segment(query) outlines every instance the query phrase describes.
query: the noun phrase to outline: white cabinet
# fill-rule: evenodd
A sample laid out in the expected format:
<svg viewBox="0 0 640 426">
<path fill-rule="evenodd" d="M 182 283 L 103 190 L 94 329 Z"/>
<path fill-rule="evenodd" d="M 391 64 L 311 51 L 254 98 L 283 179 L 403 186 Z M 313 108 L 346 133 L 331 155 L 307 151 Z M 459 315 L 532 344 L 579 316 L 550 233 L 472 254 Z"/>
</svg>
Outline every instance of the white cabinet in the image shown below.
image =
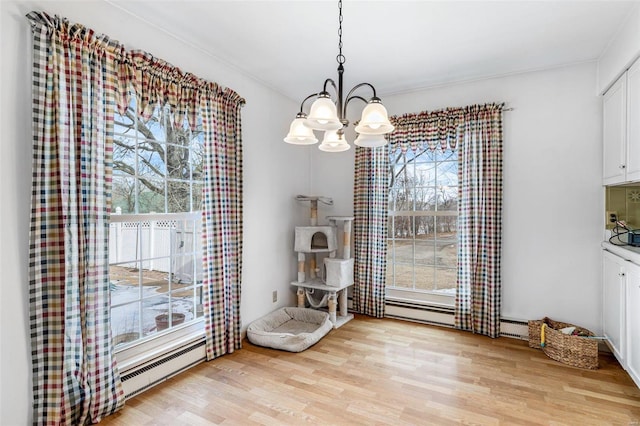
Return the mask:
<svg viewBox="0 0 640 426">
<path fill-rule="evenodd" d="M 626 171 L 626 181 L 636 181 L 640 180 L 640 61 L 637 61 L 627 72 L 627 112 L 626 116 L 627 128 Z"/>
<path fill-rule="evenodd" d="M 625 327 L 626 277 L 626 267 L 627 261 L 607 251 L 603 251 L 603 325 L 604 335 L 607 339 L 607 343 L 621 365 L 625 368 L 625 349 L 626 331 Z"/>
<path fill-rule="evenodd" d="M 640 180 L 640 61 L 638 61 L 619 78 L 604 95 L 603 102 L 603 185 L 610 185 Z"/>
<path fill-rule="evenodd" d="M 626 301 L 626 341 L 627 345 L 626 362 L 626 370 L 640 388 L 640 266 L 639 266 L 628 261 L 626 276 L 627 281 L 626 284 L 627 288 Z"/>
<path fill-rule="evenodd" d="M 606 185 L 621 183 L 626 180 L 625 148 L 626 142 L 626 118 L 627 74 L 625 73 L 619 78 L 609 90 L 605 93 L 603 101 L 603 184 Z"/>
</svg>

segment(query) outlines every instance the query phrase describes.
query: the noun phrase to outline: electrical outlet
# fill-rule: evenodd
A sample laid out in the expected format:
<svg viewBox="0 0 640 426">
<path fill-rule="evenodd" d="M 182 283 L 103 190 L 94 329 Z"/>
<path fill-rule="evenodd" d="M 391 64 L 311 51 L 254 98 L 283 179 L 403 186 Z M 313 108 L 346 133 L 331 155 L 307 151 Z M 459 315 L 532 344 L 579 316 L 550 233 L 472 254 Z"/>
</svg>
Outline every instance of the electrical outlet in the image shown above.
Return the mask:
<svg viewBox="0 0 640 426">
<path fill-rule="evenodd" d="M 608 227 L 609 229 L 614 227 L 617 220 L 618 220 L 618 216 L 616 211 L 606 211 L 605 224 L 607 229 Z"/>
<path fill-rule="evenodd" d="M 272 293 L 272 302 L 275 303 L 277 302 L 278 297 L 277 290 L 274 290 Z"/>
</svg>

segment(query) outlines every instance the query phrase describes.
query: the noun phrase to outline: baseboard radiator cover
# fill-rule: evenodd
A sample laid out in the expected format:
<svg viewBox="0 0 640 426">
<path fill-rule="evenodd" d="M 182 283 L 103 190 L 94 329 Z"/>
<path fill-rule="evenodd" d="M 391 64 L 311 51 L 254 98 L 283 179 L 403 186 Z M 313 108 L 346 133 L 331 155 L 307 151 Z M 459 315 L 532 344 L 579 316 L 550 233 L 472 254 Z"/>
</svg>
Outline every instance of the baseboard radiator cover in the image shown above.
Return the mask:
<svg viewBox="0 0 640 426">
<path fill-rule="evenodd" d="M 432 325 L 453 328 L 455 327 L 454 316 L 454 307 L 435 306 L 422 303 L 391 300 L 387 300 L 385 306 L 385 317 L 386 317 Z M 528 322 L 525 321 L 502 318 L 500 325 L 500 336 L 514 338 L 522 340 L 528 340 Z"/>
<path fill-rule="evenodd" d="M 160 383 L 161 383 L 182 372 L 206 360 L 205 342 L 203 338 L 183 346 L 152 360 L 121 373 L 121 379 L 125 395 L 125 399 L 129 399 Z"/>
</svg>

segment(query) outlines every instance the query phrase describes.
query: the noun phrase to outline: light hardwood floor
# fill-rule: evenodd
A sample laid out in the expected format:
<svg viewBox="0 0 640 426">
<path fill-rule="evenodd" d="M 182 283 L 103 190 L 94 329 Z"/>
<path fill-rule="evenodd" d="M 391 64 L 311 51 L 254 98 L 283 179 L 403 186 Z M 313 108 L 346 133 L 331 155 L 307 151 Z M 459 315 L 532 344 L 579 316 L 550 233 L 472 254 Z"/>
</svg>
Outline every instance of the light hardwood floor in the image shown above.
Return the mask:
<svg viewBox="0 0 640 426">
<path fill-rule="evenodd" d="M 245 340 L 241 350 L 213 361 L 201 364 L 128 401 L 124 409 L 104 420 L 100 425 L 199 425 L 222 424 L 254 425 L 307 424 L 336 425 L 451 425 L 455 424 L 574 425 L 640 425 L 640 391 L 612 356 L 600 354 L 600 369 L 591 371 L 565 366 L 546 357 L 542 351 L 529 348 L 526 341 L 507 338 L 492 339 L 465 332 L 395 320 L 356 316 L 355 320 L 330 333 L 312 348 L 297 354 L 257 347 Z"/>
</svg>

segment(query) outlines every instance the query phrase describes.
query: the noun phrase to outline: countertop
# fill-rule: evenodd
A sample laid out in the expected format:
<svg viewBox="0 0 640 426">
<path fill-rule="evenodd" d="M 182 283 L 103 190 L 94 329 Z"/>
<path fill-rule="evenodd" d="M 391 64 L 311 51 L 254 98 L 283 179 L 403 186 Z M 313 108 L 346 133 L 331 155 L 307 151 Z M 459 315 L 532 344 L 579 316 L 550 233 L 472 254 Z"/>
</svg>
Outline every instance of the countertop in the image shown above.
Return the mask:
<svg viewBox="0 0 640 426">
<path fill-rule="evenodd" d="M 640 265 L 640 247 L 628 246 L 619 246 L 605 241 L 600 244 L 604 249 L 624 259 L 632 262 L 636 264 Z"/>
</svg>

